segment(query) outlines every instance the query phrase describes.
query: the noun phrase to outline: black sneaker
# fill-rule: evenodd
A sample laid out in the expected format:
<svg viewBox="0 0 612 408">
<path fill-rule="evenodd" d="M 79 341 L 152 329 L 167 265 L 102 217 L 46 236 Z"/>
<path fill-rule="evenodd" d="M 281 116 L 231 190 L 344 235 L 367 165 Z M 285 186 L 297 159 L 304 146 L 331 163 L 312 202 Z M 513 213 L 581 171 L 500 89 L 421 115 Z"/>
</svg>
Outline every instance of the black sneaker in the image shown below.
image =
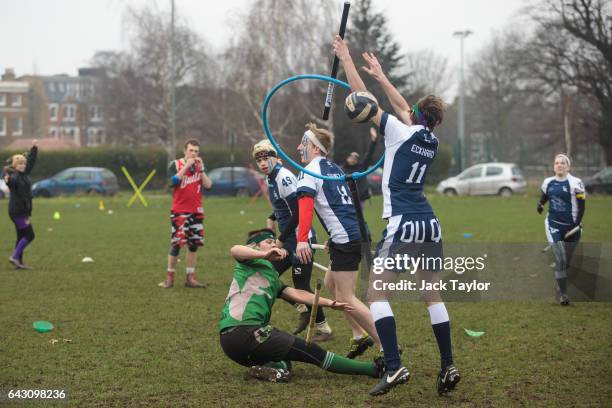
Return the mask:
<svg viewBox="0 0 612 408">
<path fill-rule="evenodd" d="M 461 378 L 460 374 L 457 368 L 453 365 L 448 365 L 445 369 L 441 370 L 438 376 L 436 385 L 439 396 L 453 390 Z"/>
<path fill-rule="evenodd" d="M 383 357 L 378 357 L 374 359 L 374 364 L 376 368 L 376 376 L 373 378 L 383 378 L 384 375 L 386 370 L 386 366 L 385 361 Z"/>
<path fill-rule="evenodd" d="M 308 326 L 310 318 L 310 312 L 306 311 L 307 312 L 301 312 L 299 315 L 298 322 L 293 332 L 293 335 L 296 335 L 300 333 L 305 330 Z"/>
<path fill-rule="evenodd" d="M 366 335 L 360 339 L 356 340 L 357 339 L 352 338 L 350 344 L 349 351 L 346 356 L 346 358 L 353 359 L 363 354 L 367 349 L 375 344 L 374 340 L 368 335 Z"/>
<path fill-rule="evenodd" d="M 561 294 L 559 298 L 559 304 L 562 306 L 567 306 L 571 303 L 570 302 L 569 298 L 567 294 Z"/>
<path fill-rule="evenodd" d="M 391 389 L 397 385 L 407 383 L 410 377 L 410 373 L 408 371 L 405 367 L 401 367 L 393 373 L 387 372 L 383 375 L 381 380 L 375 387 L 370 390 L 369 394 L 372 396 L 377 396 L 382 395 L 388 393 Z"/>
<path fill-rule="evenodd" d="M 261 380 L 277 383 L 286 383 L 290 381 L 291 375 L 290 371 L 285 369 L 280 368 L 278 369 L 270 367 L 260 366 L 252 366 L 248 372 L 249 376 Z"/>
</svg>

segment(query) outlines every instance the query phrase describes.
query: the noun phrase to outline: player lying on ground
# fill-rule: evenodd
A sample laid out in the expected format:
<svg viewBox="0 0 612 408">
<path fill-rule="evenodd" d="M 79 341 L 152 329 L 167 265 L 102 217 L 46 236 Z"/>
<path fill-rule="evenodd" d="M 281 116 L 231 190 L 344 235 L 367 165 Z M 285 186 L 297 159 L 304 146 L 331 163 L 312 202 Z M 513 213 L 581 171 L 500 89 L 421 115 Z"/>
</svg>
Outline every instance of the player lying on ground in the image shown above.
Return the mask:
<svg viewBox="0 0 612 408">
<path fill-rule="evenodd" d="M 278 248 L 285 248 L 288 252 L 288 256 L 272 263 L 281 276 L 287 269 L 292 268 L 293 287 L 313 293 L 310 284 L 313 266 L 313 260 L 305 264 L 301 263 L 295 255 L 297 242 L 296 235 L 299 217 L 296 192 L 297 188 L 297 180 L 292 172 L 282 165 L 273 146 L 269 140 L 265 139 L 254 145 L 253 156 L 259 169 L 266 177 L 268 188 L 269 198 L 273 208 L 273 212 L 268 218 L 268 227 L 273 230 L 277 221 L 280 231 L 276 244 Z M 333 333 L 326 320 L 323 310 L 318 308 L 316 318 L 316 330 L 312 341 L 319 342 L 333 339 Z M 309 322 L 311 307 L 301 304 L 295 304 L 301 315 L 293 334 L 298 334 L 306 328 Z M 312 228 L 309 235 L 309 243 L 316 243 L 316 234 Z"/>
<path fill-rule="evenodd" d="M 397 253 L 420 257 L 425 250 L 425 256 L 432 259 L 442 258 L 442 238 L 440 224 L 423 192 L 427 172 L 437 153 L 438 141 L 432 132 L 434 128 L 442 122 L 445 106 L 441 99 L 433 95 L 425 96 L 411 107 L 387 78 L 375 56 L 365 52 L 363 56 L 368 65 L 364 70 L 379 82 L 391 105 L 401 120 L 379 109 L 373 96 L 352 94 L 349 100 L 355 110 L 353 120 L 360 122 L 371 120 L 385 138 L 385 160 L 383 172 L 383 218 L 387 219 L 388 223 L 378 248 L 377 257 L 393 256 Z M 374 290 L 370 284 L 368 298 L 373 319 L 384 350 L 385 360 L 388 370 L 384 378 L 370 391 L 371 396 L 385 394 L 396 385 L 406 383 L 410 374 L 401 362 L 398 346 L 395 317 L 389 303 L 390 293 Z M 437 390 L 440 395 L 453 389 L 460 379 L 459 372 L 453 364 L 449 316 L 438 290 L 425 291 L 422 296 L 429 313 L 432 327 L 440 352 L 441 367 L 437 382 Z M 345 71 L 352 91 L 366 93 L 366 88 L 353 62 L 345 42 L 337 35 L 332 46 Z M 417 270 L 417 279 L 429 282 L 434 279 L 435 270 Z M 388 283 L 397 280 L 401 271 L 387 271 L 377 277 Z"/>
<path fill-rule="evenodd" d="M 357 355 L 372 345 L 372 340 L 381 346 L 368 308 L 355 295 L 359 265 L 361 261 L 361 236 L 355 208 L 346 181 L 330 181 L 314 177 L 304 172 L 299 173 L 297 195 L 298 193 L 299 215 L 298 240 L 296 253 L 301 262 L 308 262 L 312 260 L 312 249 L 308 242 L 308 233 L 311 228 L 314 210 L 329 236 L 328 244 L 330 260 L 330 266 L 325 276 L 325 286 L 333 293 L 336 300 L 350 304 L 355 309 L 344 314 L 353 332 L 349 356 Z M 344 175 L 339 166 L 327 159 L 327 155 L 333 146 L 334 135 L 329 131 L 318 127 L 314 123 L 309 123 L 298 147 L 302 163 L 306 164 L 306 169 L 317 174 L 333 177 Z"/>
<path fill-rule="evenodd" d="M 569 232 L 580 226 L 585 210 L 585 202 L 586 194 L 583 182 L 569 173 L 570 167 L 570 158 L 563 154 L 557 154 L 554 161 L 554 176 L 545 179 L 541 188 L 542 194 L 537 206 L 537 213 L 542 214 L 545 202 L 550 201 L 547 217 L 545 219 L 545 231 L 547 239 L 552 249 L 555 259 L 555 276 L 559 291 L 559 303 L 563 306 L 567 306 L 570 302 L 567 293 L 567 274 L 573 252 L 581 236 L 581 229 L 566 237 Z"/>
<path fill-rule="evenodd" d="M 273 328 L 269 323 L 276 298 L 280 297 L 293 302 L 312 305 L 315 296 L 311 293 L 286 286 L 279 279 L 278 273 L 271 262 L 284 259 L 288 256 L 287 250 L 276 247 L 274 232 L 268 229 L 249 232 L 246 245 L 236 245 L 229 251 L 237 262 L 234 268 L 232 282 L 226 299 L 218 326 L 220 333 L 220 344 L 226 355 L 236 363 L 252 368 L 248 371 L 253 377 L 274 382 L 287 382 L 291 375 L 291 361 L 297 361 L 316 365 L 325 370 L 341 374 L 364 375 L 380 378 L 384 370 L 381 358 L 372 362 L 362 362 L 345 358 L 323 349 L 314 343 L 307 345 L 303 339 Z M 329 307 L 337 310 L 348 311 L 354 310 L 350 305 L 319 297 L 319 307 Z"/>
</svg>

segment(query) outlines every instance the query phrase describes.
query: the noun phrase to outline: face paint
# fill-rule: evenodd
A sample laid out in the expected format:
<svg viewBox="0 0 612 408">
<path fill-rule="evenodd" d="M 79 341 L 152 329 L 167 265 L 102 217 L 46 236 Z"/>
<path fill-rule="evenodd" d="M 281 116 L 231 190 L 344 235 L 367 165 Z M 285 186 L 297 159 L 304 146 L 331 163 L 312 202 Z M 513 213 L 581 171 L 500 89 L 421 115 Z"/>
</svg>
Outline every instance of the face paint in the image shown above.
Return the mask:
<svg viewBox="0 0 612 408">
<path fill-rule="evenodd" d="M 309 158 L 308 151 L 308 144 L 310 140 L 306 134 L 305 133 L 302 139 L 302 144 L 303 148 L 302 152 L 302 156 L 304 160 L 304 161 L 308 162 Z"/>
</svg>

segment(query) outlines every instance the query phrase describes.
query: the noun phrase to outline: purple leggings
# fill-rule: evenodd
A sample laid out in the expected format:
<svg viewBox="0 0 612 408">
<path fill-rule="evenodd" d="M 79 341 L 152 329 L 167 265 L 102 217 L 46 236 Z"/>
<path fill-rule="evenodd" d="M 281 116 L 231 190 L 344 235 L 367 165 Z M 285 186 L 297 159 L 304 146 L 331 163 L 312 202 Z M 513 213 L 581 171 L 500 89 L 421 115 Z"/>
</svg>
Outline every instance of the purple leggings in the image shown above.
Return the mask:
<svg viewBox="0 0 612 408">
<path fill-rule="evenodd" d="M 35 236 L 31 225 L 27 216 L 17 217 L 11 216 L 11 219 L 15 225 L 17 236 L 17 238 L 14 251 L 11 258 L 15 259 L 22 263 L 23 261 L 23 253 L 25 249 L 33 240 Z"/>
</svg>

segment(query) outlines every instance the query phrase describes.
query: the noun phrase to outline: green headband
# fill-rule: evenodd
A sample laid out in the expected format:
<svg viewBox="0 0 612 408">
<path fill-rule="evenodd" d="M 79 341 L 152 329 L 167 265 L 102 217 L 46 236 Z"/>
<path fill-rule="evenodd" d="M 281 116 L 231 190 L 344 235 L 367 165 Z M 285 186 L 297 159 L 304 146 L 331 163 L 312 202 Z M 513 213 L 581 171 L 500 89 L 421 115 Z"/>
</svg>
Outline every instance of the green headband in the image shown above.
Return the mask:
<svg viewBox="0 0 612 408">
<path fill-rule="evenodd" d="M 427 123 L 423 115 L 420 111 L 418 104 L 419 103 L 415 103 L 412 107 L 412 110 L 415 115 L 417 122 L 421 125 L 427 127 Z"/>
<path fill-rule="evenodd" d="M 275 235 L 273 232 L 267 231 L 263 231 L 253 236 L 247 240 L 247 245 L 253 243 L 258 244 L 265 240 L 270 239 L 275 239 Z"/>
</svg>

